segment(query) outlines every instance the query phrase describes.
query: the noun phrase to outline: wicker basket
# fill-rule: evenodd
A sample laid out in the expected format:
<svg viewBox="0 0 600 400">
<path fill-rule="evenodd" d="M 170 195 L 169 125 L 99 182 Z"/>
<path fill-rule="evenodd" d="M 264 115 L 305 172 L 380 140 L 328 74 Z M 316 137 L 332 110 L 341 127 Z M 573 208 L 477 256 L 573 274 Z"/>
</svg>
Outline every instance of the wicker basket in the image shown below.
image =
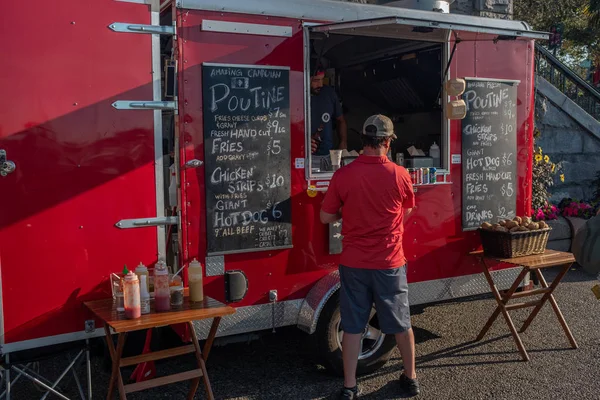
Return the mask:
<svg viewBox="0 0 600 400">
<path fill-rule="evenodd" d="M 504 232 L 492 231 L 480 228 L 479 230 L 484 253 L 487 255 L 502 258 L 510 258 L 544 253 L 548 240 L 551 228 L 546 228 L 538 230 L 521 232 Z"/>
</svg>

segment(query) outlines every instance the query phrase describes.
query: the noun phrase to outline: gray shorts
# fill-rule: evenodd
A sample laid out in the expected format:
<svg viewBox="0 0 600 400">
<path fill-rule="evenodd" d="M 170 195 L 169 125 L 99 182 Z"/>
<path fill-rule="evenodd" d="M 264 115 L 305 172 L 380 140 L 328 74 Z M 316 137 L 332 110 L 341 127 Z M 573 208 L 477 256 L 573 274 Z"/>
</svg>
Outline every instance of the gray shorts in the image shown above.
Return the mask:
<svg viewBox="0 0 600 400">
<path fill-rule="evenodd" d="M 404 332 L 411 328 L 410 313 L 408 299 L 408 286 L 405 266 L 398 268 L 383 270 L 375 270 L 352 268 L 340 265 L 339 269 L 341 285 L 340 298 L 341 325 L 344 332 L 352 334 L 362 334 L 369 321 L 371 310 L 374 302 L 381 331 L 386 334 L 394 334 Z"/>
</svg>

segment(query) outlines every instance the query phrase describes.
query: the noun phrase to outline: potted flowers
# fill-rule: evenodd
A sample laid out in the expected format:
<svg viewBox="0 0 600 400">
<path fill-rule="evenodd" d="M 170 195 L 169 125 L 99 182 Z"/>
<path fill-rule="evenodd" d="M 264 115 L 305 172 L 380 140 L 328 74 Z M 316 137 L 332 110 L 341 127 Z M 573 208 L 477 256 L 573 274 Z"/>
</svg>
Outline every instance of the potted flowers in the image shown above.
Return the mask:
<svg viewBox="0 0 600 400">
<path fill-rule="evenodd" d="M 545 205 L 550 197 L 548 189 L 554 185 L 556 175 L 558 175 L 561 182 L 564 182 L 565 178 L 564 174 L 562 172 L 562 163 L 553 163 L 548 155 L 544 155 L 541 147 L 538 145 L 534 157 L 532 176 L 533 180 L 532 189 L 532 209 L 537 211 Z"/>
<path fill-rule="evenodd" d="M 572 235 L 571 231 L 571 227 L 567 220 L 560 215 L 560 210 L 558 206 L 551 204 L 546 201 L 541 207 L 532 210 L 532 216 L 535 221 L 545 221 L 548 226 L 552 228 L 549 235 L 547 248 L 562 251 L 568 251 L 571 246 L 571 239 Z"/>
<path fill-rule="evenodd" d="M 559 204 L 559 208 L 562 214 L 568 221 L 571 225 L 572 237 L 575 237 L 576 233 L 585 225 L 586 221 L 596 215 L 598 207 L 598 203 L 590 203 L 570 198 L 564 198 Z"/>
<path fill-rule="evenodd" d="M 595 204 L 577 200 L 578 199 L 565 198 L 559 203 L 559 207 L 561 210 L 562 215 L 566 217 L 575 218 L 589 219 L 595 215 L 599 204 Z"/>
<path fill-rule="evenodd" d="M 541 147 L 537 145 L 533 160 L 532 207 L 532 218 L 537 221 L 544 221 L 552 228 L 549 239 L 548 248 L 563 251 L 569 251 L 571 244 L 571 229 L 569 224 L 565 219 L 560 216 L 560 210 L 558 206 L 547 203 L 550 196 L 548 189 L 554 185 L 557 175 L 562 183 L 565 178 L 562 172 L 562 164 L 552 162 L 549 156 L 544 154 Z"/>
<path fill-rule="evenodd" d="M 546 201 L 541 207 L 532 210 L 532 218 L 536 221 L 546 221 L 557 220 L 559 217 L 559 209 L 557 206 L 550 204 Z"/>
</svg>

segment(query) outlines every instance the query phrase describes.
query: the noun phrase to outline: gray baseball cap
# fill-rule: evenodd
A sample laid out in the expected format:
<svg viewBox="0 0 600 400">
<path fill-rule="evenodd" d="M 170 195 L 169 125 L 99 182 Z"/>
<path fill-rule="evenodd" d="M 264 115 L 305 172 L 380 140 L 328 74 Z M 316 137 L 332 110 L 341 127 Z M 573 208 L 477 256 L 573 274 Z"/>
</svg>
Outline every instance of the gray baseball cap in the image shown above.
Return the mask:
<svg viewBox="0 0 600 400">
<path fill-rule="evenodd" d="M 363 126 L 363 134 L 367 136 L 380 137 L 391 137 L 394 139 L 398 138 L 394 133 L 394 127 L 393 123 L 389 117 L 379 114 L 368 117 Z"/>
</svg>

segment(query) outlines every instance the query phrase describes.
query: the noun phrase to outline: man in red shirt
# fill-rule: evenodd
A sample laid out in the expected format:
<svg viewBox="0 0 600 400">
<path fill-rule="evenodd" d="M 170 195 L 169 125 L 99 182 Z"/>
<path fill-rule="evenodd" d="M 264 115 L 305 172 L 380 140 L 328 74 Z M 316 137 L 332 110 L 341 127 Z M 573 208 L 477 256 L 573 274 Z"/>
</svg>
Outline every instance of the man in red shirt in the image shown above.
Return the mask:
<svg viewBox="0 0 600 400">
<path fill-rule="evenodd" d="M 356 380 L 357 361 L 361 346 L 361 338 L 365 331 L 374 301 L 376 307 L 379 324 L 383 334 L 394 334 L 404 363 L 404 372 L 400 377 L 400 385 L 407 395 L 418 395 L 419 389 L 415 368 L 414 334 L 411 327 L 406 274 L 406 261 L 402 246 L 404 217 L 410 213 L 415 205 L 411 179 L 406 169 L 389 161 L 387 155 L 392 139 L 396 138 L 392 121 L 384 115 L 374 115 L 367 119 L 363 128 L 363 154 L 350 164 L 336 171 L 331 181 L 322 206 L 320 217 L 323 223 L 331 223 L 343 218 L 343 248 L 339 269 L 341 285 L 340 294 L 341 325 L 344 332 L 342 345 L 344 372 L 344 387 L 340 395 L 340 399 L 355 399 L 359 395 Z"/>
</svg>

